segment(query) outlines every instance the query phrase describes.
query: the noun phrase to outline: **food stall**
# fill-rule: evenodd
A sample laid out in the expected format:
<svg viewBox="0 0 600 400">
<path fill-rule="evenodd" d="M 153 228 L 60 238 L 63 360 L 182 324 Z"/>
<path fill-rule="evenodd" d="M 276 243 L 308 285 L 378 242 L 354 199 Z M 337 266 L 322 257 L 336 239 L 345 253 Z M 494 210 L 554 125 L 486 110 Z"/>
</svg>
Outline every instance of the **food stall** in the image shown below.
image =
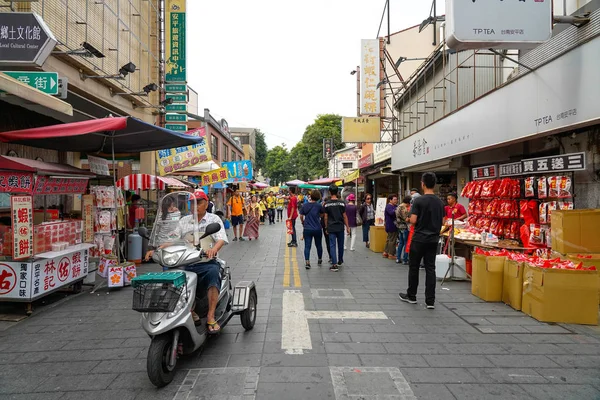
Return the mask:
<svg viewBox="0 0 600 400">
<path fill-rule="evenodd" d="M 2 224 L 0 228 L 0 246 L 2 257 L 0 264 L 0 301 L 21 302 L 27 303 L 27 312 L 32 313 L 31 302 L 53 292 L 74 284 L 80 285 L 83 279 L 87 276 L 89 263 L 89 250 L 94 244 L 83 243 L 84 221 L 80 218 L 67 218 L 68 212 L 65 208 L 66 198 L 85 193 L 91 173 L 71 166 L 5 156 L 0 156 L 0 194 L 4 206 L 8 202 L 10 206 L 1 208 Z M 47 198 L 60 196 L 61 212 L 46 209 Z"/>
</svg>

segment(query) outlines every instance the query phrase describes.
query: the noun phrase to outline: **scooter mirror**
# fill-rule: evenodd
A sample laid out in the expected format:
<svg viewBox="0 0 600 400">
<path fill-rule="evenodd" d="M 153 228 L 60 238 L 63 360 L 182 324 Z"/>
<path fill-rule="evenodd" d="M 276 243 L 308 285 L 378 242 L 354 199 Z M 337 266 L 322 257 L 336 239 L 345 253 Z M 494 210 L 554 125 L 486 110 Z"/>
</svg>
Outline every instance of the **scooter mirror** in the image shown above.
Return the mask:
<svg viewBox="0 0 600 400">
<path fill-rule="evenodd" d="M 148 230 L 146 227 L 139 227 L 138 230 L 138 234 L 142 237 L 146 239 L 149 239 L 149 235 Z"/>
<path fill-rule="evenodd" d="M 210 235 L 217 233 L 221 228 L 220 224 L 216 223 L 212 223 L 208 225 L 207 226 L 204 234 L 199 238 L 202 239 Z"/>
</svg>

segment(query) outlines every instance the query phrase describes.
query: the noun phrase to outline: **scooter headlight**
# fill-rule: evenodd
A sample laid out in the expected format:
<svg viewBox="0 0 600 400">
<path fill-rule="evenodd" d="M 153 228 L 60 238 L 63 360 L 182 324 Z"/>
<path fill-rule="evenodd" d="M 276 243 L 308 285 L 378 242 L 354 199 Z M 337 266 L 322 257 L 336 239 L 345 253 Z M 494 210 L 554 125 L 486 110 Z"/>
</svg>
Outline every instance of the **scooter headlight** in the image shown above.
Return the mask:
<svg viewBox="0 0 600 400">
<path fill-rule="evenodd" d="M 181 258 L 185 251 L 181 250 L 182 251 L 172 252 L 164 252 L 163 250 L 162 259 L 164 265 L 169 266 L 173 266 L 177 264 L 180 258 Z"/>
<path fill-rule="evenodd" d="M 188 288 L 187 292 L 182 293 L 178 300 L 178 301 L 175 308 L 173 312 L 168 313 L 167 317 L 172 318 L 179 314 L 185 307 L 187 304 L 188 300 L 191 296 L 191 292 Z"/>
</svg>

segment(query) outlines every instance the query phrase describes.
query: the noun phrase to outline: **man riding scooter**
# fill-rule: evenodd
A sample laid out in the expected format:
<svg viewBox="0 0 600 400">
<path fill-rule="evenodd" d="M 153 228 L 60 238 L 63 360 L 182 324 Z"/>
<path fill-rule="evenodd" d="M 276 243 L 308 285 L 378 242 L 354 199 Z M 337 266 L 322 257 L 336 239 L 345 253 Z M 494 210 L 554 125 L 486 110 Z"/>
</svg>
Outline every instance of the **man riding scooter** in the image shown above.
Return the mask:
<svg viewBox="0 0 600 400">
<path fill-rule="evenodd" d="M 202 241 L 209 240 L 210 243 L 203 243 L 202 247 L 205 252 L 208 261 L 190 265 L 185 267 L 186 271 L 195 272 L 198 276 L 198 288 L 200 292 L 207 290 L 208 310 L 207 316 L 208 334 L 215 334 L 219 332 L 221 328 L 217 322 L 215 316 L 215 311 L 217 306 L 221 282 L 220 265 L 215 259 L 220 249 L 229 242 L 222 221 L 218 216 L 207 212 L 209 202 L 208 197 L 203 190 L 197 190 L 188 199 L 196 201 L 196 209 L 199 234 L 203 233 L 209 224 L 216 223 L 220 224 L 220 230 Z M 177 227 L 169 236 L 174 239 L 178 239 L 194 233 L 195 221 L 194 215 L 189 215 L 181 218 Z M 196 325 L 200 321 L 200 316 L 192 309 L 192 316 Z M 146 260 L 150 259 L 153 251 L 149 251 L 146 255 Z M 162 243 L 159 247 L 167 247 L 170 243 Z"/>
</svg>

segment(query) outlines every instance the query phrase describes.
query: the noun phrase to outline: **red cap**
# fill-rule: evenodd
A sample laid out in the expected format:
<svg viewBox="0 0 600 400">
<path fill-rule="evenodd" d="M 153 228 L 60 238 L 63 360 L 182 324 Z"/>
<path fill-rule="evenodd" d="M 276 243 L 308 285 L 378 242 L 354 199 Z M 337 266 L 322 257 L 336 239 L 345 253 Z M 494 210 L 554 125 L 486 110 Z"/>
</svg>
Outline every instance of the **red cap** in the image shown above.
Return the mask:
<svg viewBox="0 0 600 400">
<path fill-rule="evenodd" d="M 208 201 L 208 197 L 204 191 L 202 190 L 197 190 L 190 196 L 190 200 L 204 200 Z"/>
</svg>

